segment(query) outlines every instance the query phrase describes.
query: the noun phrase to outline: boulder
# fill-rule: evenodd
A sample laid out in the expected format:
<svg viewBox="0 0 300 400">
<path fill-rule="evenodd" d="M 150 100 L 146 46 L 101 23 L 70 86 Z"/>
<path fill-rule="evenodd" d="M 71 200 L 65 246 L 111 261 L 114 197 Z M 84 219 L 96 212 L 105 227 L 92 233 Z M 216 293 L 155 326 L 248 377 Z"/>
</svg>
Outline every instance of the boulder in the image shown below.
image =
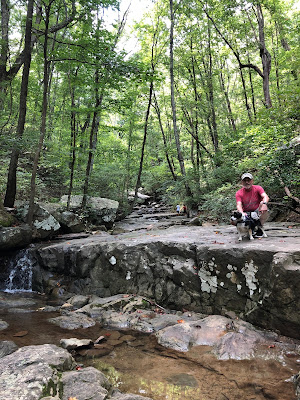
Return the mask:
<svg viewBox="0 0 300 400">
<path fill-rule="evenodd" d="M 90 296 L 89 298 L 89 296 L 77 295 L 67 300 L 74 308 L 80 308 L 84 306 L 89 303 Z"/>
<path fill-rule="evenodd" d="M 11 354 L 7 355 L 1 359 L 0 380 L 0 388 L 1 398 L 7 400 L 14 400 L 18 399 L 35 400 L 39 399 L 47 394 L 55 396 L 60 385 L 60 376 L 61 372 L 69 370 L 75 367 L 74 360 L 68 351 L 53 345 L 48 344 L 36 346 L 27 346 L 19 349 Z"/>
<path fill-rule="evenodd" d="M 47 400 L 56 399 L 67 400 L 71 399 L 90 400 L 104 400 L 108 399 L 123 400 L 151 400 L 151 399 L 136 395 L 127 394 L 123 394 L 118 390 L 113 388 L 103 373 L 92 367 L 83 368 L 77 367 L 75 361 L 67 350 L 54 345 L 46 344 L 35 346 L 27 346 L 19 349 L 10 354 L 3 356 L 1 360 L 0 379 L 0 399 L 11 400 Z"/>
<path fill-rule="evenodd" d="M 92 319 L 84 315 L 80 314 L 75 314 L 70 312 L 66 312 L 66 315 L 63 315 L 58 317 L 50 318 L 49 321 L 50 322 L 59 326 L 62 328 L 71 330 L 81 328 L 87 328 L 95 325 L 95 321 Z"/>
<path fill-rule="evenodd" d="M 84 339 L 71 338 L 67 339 L 61 339 L 60 341 L 60 345 L 64 348 L 68 350 L 78 349 L 79 348 L 83 347 L 87 347 L 93 344 L 93 341 L 89 339 Z"/>
<path fill-rule="evenodd" d="M 138 204 L 142 204 L 146 203 L 150 200 L 151 196 L 144 194 L 140 192 L 137 192 L 137 202 Z M 130 191 L 128 195 L 128 201 L 131 202 L 134 200 L 135 195 L 135 191 Z"/>
<path fill-rule="evenodd" d="M 38 205 L 39 204 L 34 204 L 33 221 L 33 239 L 45 239 L 50 238 L 60 230 L 60 225 L 58 221 L 46 210 Z M 29 203 L 22 203 L 17 206 L 17 217 L 23 221 L 26 222 L 29 207 Z"/>
<path fill-rule="evenodd" d="M 264 239 L 238 243 L 235 226 L 216 226 L 206 227 L 182 226 L 168 228 L 162 231 L 127 233 L 117 236 L 96 236 L 71 242 L 50 244 L 36 249 L 36 255 L 40 268 L 61 277 L 68 277 L 67 291 L 83 295 L 95 294 L 100 297 L 107 297 L 123 293 L 133 293 L 150 298 L 164 307 L 179 310 L 185 309 L 206 314 L 219 314 L 224 315 L 229 311 L 235 312 L 237 316 L 264 328 L 278 330 L 288 336 L 299 338 L 300 316 L 296 311 L 300 308 L 299 290 L 300 278 L 299 255 L 300 233 L 298 228 L 276 229 Z M 32 289 L 43 292 L 46 283 L 40 281 L 39 286 Z M 102 313 L 99 308 L 94 307 L 93 314 Z M 122 320 L 119 324 L 128 324 L 128 320 Z"/>
<path fill-rule="evenodd" d="M 86 210 L 86 218 L 89 223 L 98 226 L 104 225 L 110 228 L 113 224 L 115 220 L 119 204 L 118 202 L 110 199 L 98 197 L 87 197 Z M 70 210 L 76 213 L 80 211 L 81 209 L 82 200 L 83 196 L 79 195 L 71 196 L 70 206 Z M 63 206 L 67 205 L 68 196 L 64 194 L 61 198 L 60 202 Z"/>
<path fill-rule="evenodd" d="M 293 381 L 296 391 L 297 400 L 300 400 L 300 371 L 298 374 L 294 375 L 293 380 Z"/>
<path fill-rule="evenodd" d="M 193 217 L 188 223 L 189 225 L 200 226 L 202 225 L 202 222 L 199 217 Z"/>
<path fill-rule="evenodd" d="M 1 203 L 0 205 L 0 227 L 8 227 L 12 225 L 15 221 L 15 219 L 13 215 L 9 212 L 7 210 Z"/>
<path fill-rule="evenodd" d="M 255 329 L 253 325 L 241 320 L 232 320 L 223 316 L 211 315 L 197 321 L 189 322 L 182 320 L 177 324 L 163 329 L 156 333 L 158 343 L 165 347 L 171 348 L 175 350 L 185 352 L 196 346 L 204 345 L 213 347 L 213 353 L 221 360 L 235 359 L 238 360 L 254 358 L 258 347 L 263 345 L 267 348 L 268 344 L 278 341 L 278 335 L 275 333 L 269 333 Z M 264 359 L 268 358 L 268 354 L 263 354 Z"/>
<path fill-rule="evenodd" d="M 0 231 L 0 250 L 8 250 L 16 248 L 21 248 L 25 247 L 31 243 L 32 239 L 32 231 L 29 225 L 24 224 L 17 226 L 13 227 L 1 228 Z"/>
<path fill-rule="evenodd" d="M 75 371 L 70 371 L 63 373 L 62 378 L 63 389 L 63 393 L 62 400 L 67 400 L 73 398 L 84 400 L 103 400 L 108 399 L 108 391 L 111 386 L 104 374 L 95 368 L 91 367 L 86 367 L 88 368 L 79 369 Z"/>
<path fill-rule="evenodd" d="M 0 358 L 1 358 L 14 352 L 18 349 L 18 346 L 12 341 L 1 341 L 0 344 Z M 1 324 L 1 320 L 0 322 Z"/>
<path fill-rule="evenodd" d="M 64 211 L 60 213 L 56 211 L 54 215 L 58 222 L 60 223 L 62 231 L 65 233 L 77 233 L 85 231 L 85 226 L 84 224 L 76 214 L 70 211 Z"/>
</svg>

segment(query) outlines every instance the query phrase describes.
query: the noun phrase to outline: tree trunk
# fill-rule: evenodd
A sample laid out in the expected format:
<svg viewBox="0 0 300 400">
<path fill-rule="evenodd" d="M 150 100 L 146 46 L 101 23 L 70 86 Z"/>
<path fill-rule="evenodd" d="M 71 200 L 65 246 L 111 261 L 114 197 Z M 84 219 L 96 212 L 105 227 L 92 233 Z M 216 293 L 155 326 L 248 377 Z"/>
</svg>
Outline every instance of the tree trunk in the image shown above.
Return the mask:
<svg viewBox="0 0 300 400">
<path fill-rule="evenodd" d="M 85 180 L 83 188 L 83 196 L 82 203 L 81 207 L 84 209 L 86 207 L 88 191 L 90 177 L 92 169 L 94 157 L 94 153 L 96 149 L 97 145 L 98 135 L 99 122 L 100 122 L 99 110 L 101 106 L 104 94 L 103 88 L 100 97 L 99 94 L 98 88 L 99 84 L 99 72 L 98 67 L 95 73 L 95 112 L 94 110 L 90 134 L 89 149 L 88 159 L 87 163 Z"/>
<path fill-rule="evenodd" d="M 243 71 L 241 67 L 240 69 L 239 69 L 242 82 L 244 98 L 245 100 L 245 104 L 248 115 L 249 121 L 251 125 L 252 123 L 252 118 L 251 109 L 248 102 L 248 98 L 247 93 L 245 80 L 243 75 Z"/>
<path fill-rule="evenodd" d="M 269 85 L 269 78 L 271 67 L 271 56 L 266 47 L 265 41 L 264 30 L 264 19 L 261 7 L 261 5 L 257 3 L 257 12 L 259 32 L 259 38 L 260 56 L 262 61 L 263 69 L 263 88 L 265 103 L 268 108 L 272 107 L 272 103 L 271 101 Z"/>
<path fill-rule="evenodd" d="M 220 85 L 224 94 L 226 102 L 228 115 L 229 123 L 234 133 L 235 132 L 237 131 L 236 127 L 235 122 L 232 111 L 231 104 L 228 93 L 228 89 L 226 89 L 225 84 L 224 78 L 223 75 L 222 66 L 221 64 L 220 71 Z"/>
<path fill-rule="evenodd" d="M 22 77 L 19 106 L 19 115 L 17 129 L 17 138 L 21 138 L 23 134 L 24 130 L 25 122 L 26 118 L 27 104 L 28 84 L 31 60 L 31 35 L 32 27 L 33 5 L 33 0 L 28 0 L 27 10 L 26 25 L 25 37 L 24 58 L 24 65 Z M 13 207 L 15 200 L 17 183 L 16 174 L 18 162 L 19 154 L 20 153 L 19 148 L 15 147 L 12 151 L 9 168 L 8 175 L 6 191 L 4 202 L 4 206 L 9 207 Z"/>
<path fill-rule="evenodd" d="M 9 5 L 7 0 L 1 0 L 1 42 L 0 49 L 1 47 L 0 62 L 0 82 L 4 82 L 6 75 L 6 67 L 8 59 L 8 49 L 9 27 L 9 22 L 10 16 Z"/>
<path fill-rule="evenodd" d="M 256 110 L 255 99 L 253 83 L 252 76 L 252 72 L 250 67 L 248 70 L 249 76 L 249 80 L 251 89 L 251 93 L 252 105 L 254 118 L 256 121 Z M 248 61 L 250 64 L 249 53 L 248 55 Z"/>
<path fill-rule="evenodd" d="M 143 168 L 143 163 L 145 147 L 148 129 L 148 123 L 152 98 L 153 90 L 153 75 L 152 73 L 152 78 L 150 84 L 149 93 L 148 104 L 145 119 L 144 130 L 144 134 L 141 152 L 140 162 L 137 180 L 136 182 L 134 200 L 132 204 L 132 209 L 135 204 L 137 198 L 138 190 L 140 186 L 141 182 L 141 176 Z"/>
<path fill-rule="evenodd" d="M 212 139 L 215 152 L 217 152 L 219 147 L 217 126 L 215 109 L 214 100 L 214 90 L 213 86 L 212 67 L 212 62 L 211 41 L 211 35 L 210 22 L 208 19 L 208 49 L 209 55 L 208 72 L 207 79 L 208 77 L 208 82 L 209 100 L 211 112 L 211 118 L 213 133 Z"/>
<path fill-rule="evenodd" d="M 71 85 L 70 75 L 69 77 L 70 94 L 71 100 L 71 110 L 70 129 L 71 133 L 70 148 L 70 160 L 69 164 L 70 170 L 70 181 L 68 193 L 67 206 L 67 210 L 69 210 L 72 191 L 73 188 L 74 170 L 76 159 L 76 135 L 77 131 L 76 126 L 75 100 L 75 87 Z M 78 67 L 74 75 L 76 76 L 78 71 Z"/>
<path fill-rule="evenodd" d="M 50 10 L 51 6 L 45 6 L 45 21 L 44 42 L 43 46 L 44 60 L 43 85 L 43 93 L 42 108 L 41 123 L 39 141 L 37 149 L 35 155 L 33 164 L 31 180 L 30 189 L 30 196 L 28 213 L 27 218 L 27 223 L 31 225 L 33 220 L 34 202 L 36 187 L 36 178 L 39 160 L 44 140 L 46 129 L 47 110 L 48 100 L 49 78 L 49 67 L 50 67 L 48 59 L 48 42 Z"/>
<path fill-rule="evenodd" d="M 186 174 L 183 156 L 182 154 L 179 135 L 177 127 L 176 112 L 176 107 L 174 89 L 174 62 L 173 45 L 174 23 L 173 0 L 170 0 L 170 17 L 171 21 L 169 42 L 170 44 L 170 75 L 171 97 L 172 116 L 173 122 L 173 128 L 177 151 L 178 159 L 180 166 L 181 173 L 184 180 L 185 189 L 187 197 L 192 197 L 192 193 L 188 184 L 186 180 Z"/>
<path fill-rule="evenodd" d="M 160 128 L 162 134 L 164 146 L 165 154 L 168 165 L 174 181 L 178 180 L 177 179 L 177 177 L 175 173 L 170 159 L 169 156 L 167 148 L 168 148 L 167 143 L 167 142 L 163 126 L 162 124 L 160 111 L 156 96 L 155 97 L 155 93 L 153 94 L 154 100 L 154 107 L 156 111 Z"/>
</svg>

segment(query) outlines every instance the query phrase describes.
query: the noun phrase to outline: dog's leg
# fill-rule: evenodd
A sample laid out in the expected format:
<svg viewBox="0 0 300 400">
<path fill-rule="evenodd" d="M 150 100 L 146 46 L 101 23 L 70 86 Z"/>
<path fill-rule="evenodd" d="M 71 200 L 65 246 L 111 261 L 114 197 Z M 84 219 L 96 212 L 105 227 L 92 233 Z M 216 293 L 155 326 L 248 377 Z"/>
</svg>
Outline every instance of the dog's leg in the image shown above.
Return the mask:
<svg viewBox="0 0 300 400">
<path fill-rule="evenodd" d="M 238 240 L 238 241 L 242 241 L 242 232 L 239 225 L 237 225 Z"/>
<path fill-rule="evenodd" d="M 249 238 L 250 240 L 254 240 L 252 233 L 252 229 L 249 229 L 248 234 L 249 234 Z"/>
<path fill-rule="evenodd" d="M 265 238 L 268 237 L 264 230 L 262 226 L 260 228 L 263 233 L 263 237 Z"/>
</svg>

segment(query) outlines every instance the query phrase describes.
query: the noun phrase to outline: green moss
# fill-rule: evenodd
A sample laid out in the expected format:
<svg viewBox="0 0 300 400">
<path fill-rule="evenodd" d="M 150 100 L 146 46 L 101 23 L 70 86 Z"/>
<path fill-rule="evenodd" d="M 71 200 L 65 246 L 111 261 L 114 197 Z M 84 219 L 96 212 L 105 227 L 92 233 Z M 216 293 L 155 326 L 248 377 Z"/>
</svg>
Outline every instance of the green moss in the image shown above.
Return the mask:
<svg viewBox="0 0 300 400">
<path fill-rule="evenodd" d="M 14 217 L 10 214 L 2 207 L 0 207 L 0 226 L 5 227 L 9 227 L 13 225 L 15 221 Z"/>
<path fill-rule="evenodd" d="M 49 384 L 45 385 L 43 389 L 41 398 L 49 396 L 56 396 L 57 392 L 57 383 L 56 385 L 52 379 L 47 383 Z"/>
</svg>

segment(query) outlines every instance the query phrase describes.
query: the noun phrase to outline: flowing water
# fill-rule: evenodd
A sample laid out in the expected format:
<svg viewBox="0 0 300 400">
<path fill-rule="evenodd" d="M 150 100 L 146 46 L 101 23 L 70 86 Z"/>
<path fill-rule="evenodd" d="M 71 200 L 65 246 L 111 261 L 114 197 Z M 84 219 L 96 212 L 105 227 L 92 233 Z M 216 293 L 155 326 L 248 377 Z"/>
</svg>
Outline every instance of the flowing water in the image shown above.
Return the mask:
<svg viewBox="0 0 300 400">
<path fill-rule="evenodd" d="M 12 339 L 18 346 L 35 345 L 49 343 L 59 345 L 60 339 L 75 337 L 80 339 L 88 338 L 94 341 L 101 335 L 106 338 L 102 349 L 86 349 L 74 355 L 78 365 L 93 366 L 104 372 L 114 386 L 118 387 L 122 392 L 139 394 L 158 400 L 262 400 L 266 399 L 281 400 L 296 400 L 295 391 L 291 379 L 292 375 L 298 373 L 300 368 L 300 360 L 295 341 L 295 352 L 282 362 L 261 359 L 237 361 L 220 361 L 215 358 L 208 346 L 197 346 L 185 354 L 163 348 L 157 344 L 154 336 L 129 331 L 109 331 L 98 324 L 86 329 L 66 330 L 48 322 L 49 318 L 59 315 L 59 312 L 41 312 L 45 305 L 57 305 L 54 300 L 43 295 L 31 292 L 32 273 L 29 252 L 20 252 L 12 264 L 6 264 L 5 281 L 0 293 L 0 320 L 7 322 L 9 327 L 0 331 L 0 341 Z"/>
<path fill-rule="evenodd" d="M 19 291 L 22 292 L 32 292 L 32 262 L 29 249 L 22 249 L 12 256 L 9 253 L 6 258 L 4 255 L 0 260 L 1 269 L 2 274 L 0 282 L 0 290 L 4 290 L 6 292 L 15 293 Z"/>
</svg>

